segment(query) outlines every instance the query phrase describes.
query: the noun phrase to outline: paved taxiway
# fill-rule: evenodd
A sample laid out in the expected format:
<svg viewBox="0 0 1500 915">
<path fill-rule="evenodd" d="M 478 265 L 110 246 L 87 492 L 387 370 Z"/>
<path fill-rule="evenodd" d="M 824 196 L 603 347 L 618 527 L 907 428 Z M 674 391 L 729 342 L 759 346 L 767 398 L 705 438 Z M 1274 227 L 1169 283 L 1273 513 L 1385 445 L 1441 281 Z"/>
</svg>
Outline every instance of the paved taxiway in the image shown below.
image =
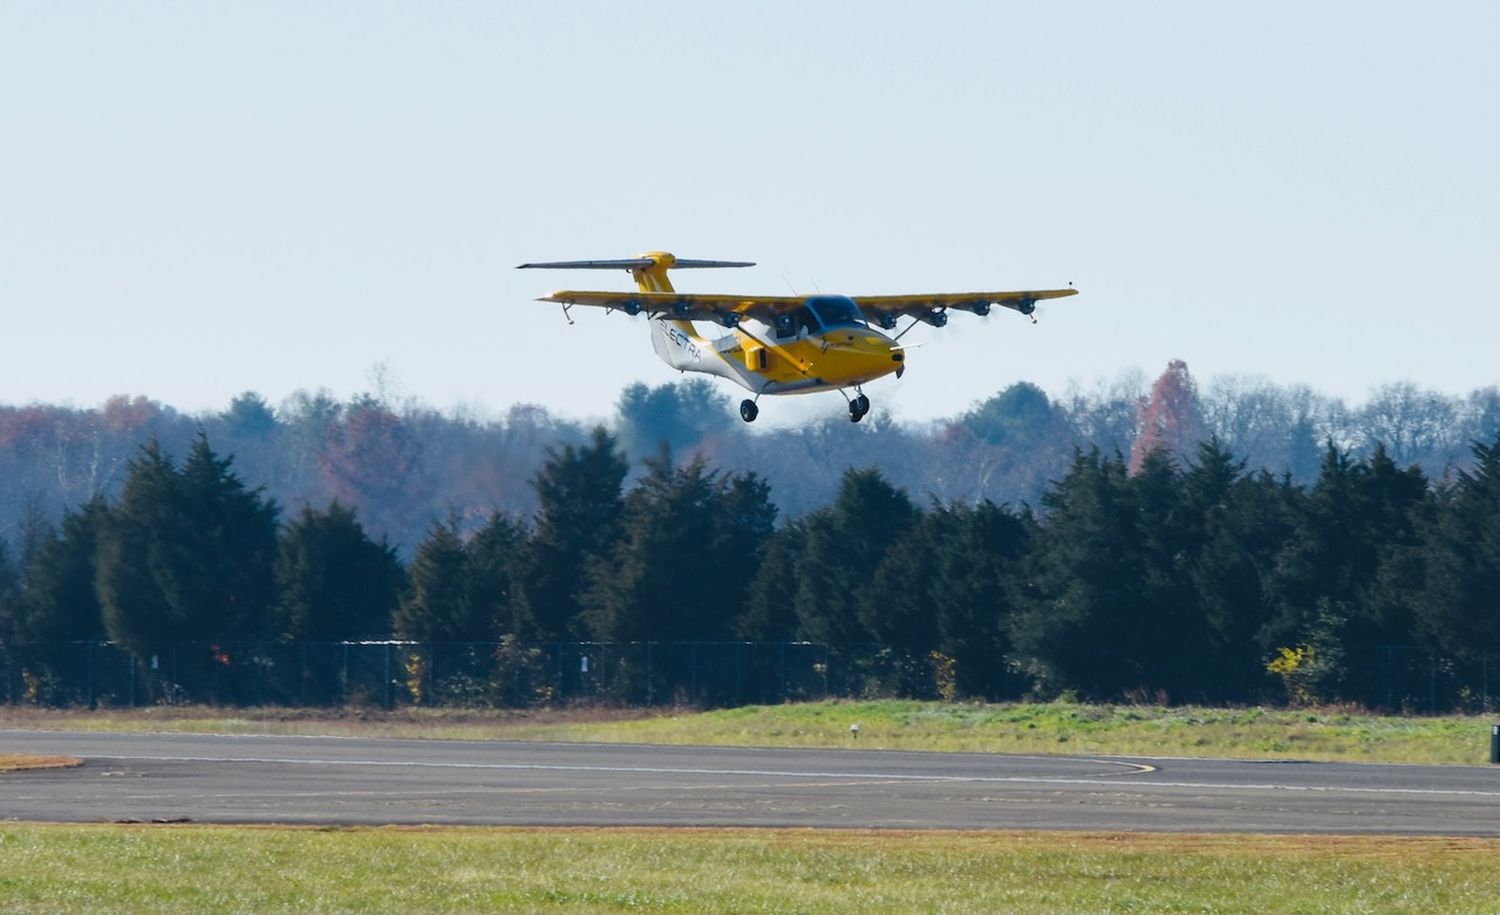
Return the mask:
<svg viewBox="0 0 1500 915">
<path fill-rule="evenodd" d="M 1053 829 L 1500 835 L 1500 768 L 1373 765 L 1212 760 L 1055 757 L 879 751 L 677 747 L 626 745 L 162 734 L 104 734 L 0 730 L 0 751 L 71 755 L 86 759 L 83 768 L 11 773 L 0 777 L 0 818 L 58 821 L 175 820 L 209 822 L 331 824 L 471 824 Z"/>
</svg>

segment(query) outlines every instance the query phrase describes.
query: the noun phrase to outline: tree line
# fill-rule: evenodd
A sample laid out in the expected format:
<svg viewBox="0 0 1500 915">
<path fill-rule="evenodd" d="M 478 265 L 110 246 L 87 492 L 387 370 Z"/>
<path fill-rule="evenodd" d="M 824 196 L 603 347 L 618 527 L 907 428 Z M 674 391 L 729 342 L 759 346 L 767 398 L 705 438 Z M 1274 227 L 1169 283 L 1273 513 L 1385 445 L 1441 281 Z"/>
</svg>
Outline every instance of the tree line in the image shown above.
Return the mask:
<svg viewBox="0 0 1500 915">
<path fill-rule="evenodd" d="M 1359 406 L 1300 387 L 1241 377 L 1217 378 L 1200 387 L 1178 362 L 1153 381 L 1137 372 L 1051 394 L 1022 381 L 996 391 L 956 415 L 925 423 L 897 422 L 879 408 L 863 424 L 851 425 L 839 408 L 794 427 L 740 423 L 725 388 L 700 378 L 656 386 L 630 384 L 604 419 L 630 463 L 626 482 L 633 483 L 663 441 L 681 461 L 700 456 L 726 472 L 753 471 L 776 482 L 771 499 L 784 516 L 801 516 L 830 502 L 846 467 L 876 467 L 920 501 L 1037 505 L 1049 482 L 1067 473 L 1075 446 L 1136 459 L 1159 440 L 1185 461 L 1197 442 L 1214 437 L 1248 464 L 1309 486 L 1316 478 L 1325 441 L 1366 459 L 1380 441 L 1399 465 L 1419 464 L 1433 479 L 1472 464 L 1469 441 L 1490 441 L 1500 429 L 1500 389 L 1489 387 L 1453 396 L 1402 382 L 1379 387 Z M 524 404 L 492 416 L 471 408 L 442 412 L 402 397 L 381 381 L 374 390 L 342 401 L 325 392 L 298 392 L 275 406 L 251 391 L 234 398 L 227 408 L 190 416 L 142 397 L 115 397 L 97 408 L 0 404 L 0 536 L 18 549 L 36 525 L 59 523 L 64 510 L 97 496 L 118 499 L 130 460 L 153 438 L 168 452 L 183 456 L 201 428 L 222 452 L 235 454 L 236 470 L 283 506 L 340 504 L 356 511 L 364 526 L 409 560 L 433 523 L 457 512 L 465 526 L 480 524 L 492 510 L 530 518 L 539 507 L 532 481 L 551 448 L 584 444 L 593 425 Z"/>
<path fill-rule="evenodd" d="M 665 446 L 633 471 L 616 435 L 599 426 L 579 442 L 550 447 L 530 483 L 537 507 L 530 516 L 497 510 L 478 523 L 455 512 L 432 525 L 406 561 L 340 500 L 284 517 L 276 500 L 246 483 L 200 432 L 180 463 L 153 441 L 129 461 L 117 498 L 96 497 L 69 510 L 56 528 L 43 525 L 16 551 L 0 548 L 0 644 L 40 646 L 37 677 L 62 668 L 66 641 L 108 638 L 144 661 L 188 641 L 400 639 L 502 646 L 580 640 L 618 643 L 735 640 L 884 644 L 932 657 L 946 670 L 948 696 L 999 698 L 1068 693 L 1098 699 L 1144 696 L 1169 701 L 1352 701 L 1382 706 L 1391 696 L 1365 658 L 1392 645 L 1461 661 L 1500 649 L 1500 438 L 1472 445 L 1472 467 L 1435 480 L 1415 464 L 1401 466 L 1381 444 L 1364 457 L 1327 442 L 1311 484 L 1256 469 L 1213 437 L 1179 457 L 1162 426 L 1151 448 L 1131 454 L 1080 447 L 1035 506 L 919 499 L 875 468 L 845 469 L 830 502 L 792 518 L 777 509 L 770 480 L 753 471 L 716 470 L 701 454 L 677 461 Z"/>
</svg>

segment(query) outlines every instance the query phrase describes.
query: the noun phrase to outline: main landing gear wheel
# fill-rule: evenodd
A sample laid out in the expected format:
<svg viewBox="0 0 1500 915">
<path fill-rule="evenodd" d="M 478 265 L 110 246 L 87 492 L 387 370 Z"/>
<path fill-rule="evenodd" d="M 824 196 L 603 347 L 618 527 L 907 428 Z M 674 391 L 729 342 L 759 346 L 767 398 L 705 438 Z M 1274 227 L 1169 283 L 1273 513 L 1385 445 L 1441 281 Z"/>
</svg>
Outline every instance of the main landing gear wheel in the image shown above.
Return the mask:
<svg viewBox="0 0 1500 915">
<path fill-rule="evenodd" d="M 860 422 L 869 411 L 870 405 L 869 399 L 865 395 L 861 394 L 849 402 L 850 421 L 856 423 Z"/>
<path fill-rule="evenodd" d="M 741 402 L 739 409 L 740 415 L 743 421 L 747 423 L 753 422 L 758 417 L 758 408 L 755 402 L 749 399 L 746 399 Z"/>
</svg>

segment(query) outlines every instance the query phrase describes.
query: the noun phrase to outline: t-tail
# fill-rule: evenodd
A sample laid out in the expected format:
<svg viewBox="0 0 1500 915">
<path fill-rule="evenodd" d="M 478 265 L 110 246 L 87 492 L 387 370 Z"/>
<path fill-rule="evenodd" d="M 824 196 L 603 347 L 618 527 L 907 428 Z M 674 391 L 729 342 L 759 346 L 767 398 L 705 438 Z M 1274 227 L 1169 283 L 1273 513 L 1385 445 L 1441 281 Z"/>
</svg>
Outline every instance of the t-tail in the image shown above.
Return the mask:
<svg viewBox="0 0 1500 915">
<path fill-rule="evenodd" d="M 635 258 L 527 263 L 518 266 L 522 269 L 577 269 L 608 270 L 623 269 L 629 271 L 641 292 L 664 293 L 676 292 L 667 275 L 671 269 L 732 268 L 755 266 L 754 262 L 678 258 L 667 252 L 648 252 Z M 680 370 L 714 371 L 720 361 L 710 355 L 712 345 L 699 335 L 690 321 L 659 318 L 649 322 L 653 348 L 661 359 L 669 365 Z"/>
</svg>

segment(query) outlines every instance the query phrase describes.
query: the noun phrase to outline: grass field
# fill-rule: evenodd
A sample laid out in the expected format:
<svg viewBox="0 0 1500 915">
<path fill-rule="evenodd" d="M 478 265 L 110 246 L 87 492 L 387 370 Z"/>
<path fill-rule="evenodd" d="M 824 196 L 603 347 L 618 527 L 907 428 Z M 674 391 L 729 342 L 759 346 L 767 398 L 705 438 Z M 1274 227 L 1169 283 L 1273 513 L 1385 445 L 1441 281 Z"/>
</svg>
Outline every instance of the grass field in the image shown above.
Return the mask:
<svg viewBox="0 0 1500 915">
<path fill-rule="evenodd" d="M 882 700 L 758 706 L 704 712 L 589 709 L 525 712 L 406 708 L 394 711 L 247 709 L 161 707 L 110 711 L 52 711 L 18 707 L 0 708 L 0 726 L 106 730 L 159 730 L 234 733 L 369 735 L 430 738 L 632 742 L 677 744 L 871 748 L 1051 754 L 1192 756 L 1456 764 L 1485 764 L 1488 760 L 1490 719 L 1473 716 L 1410 717 L 1372 715 L 1344 709 L 1282 710 L 1053 703 L 976 704 Z M 861 726 L 857 742 L 848 729 L 857 722 Z"/>
<path fill-rule="evenodd" d="M 382 911 L 739 912 L 1085 911 L 1094 912 L 1494 912 L 1500 840 L 1008 833 L 783 831 L 779 830 L 276 829 L 256 827 L 27 825 L 0 823 L 0 912 Z"/>
</svg>

